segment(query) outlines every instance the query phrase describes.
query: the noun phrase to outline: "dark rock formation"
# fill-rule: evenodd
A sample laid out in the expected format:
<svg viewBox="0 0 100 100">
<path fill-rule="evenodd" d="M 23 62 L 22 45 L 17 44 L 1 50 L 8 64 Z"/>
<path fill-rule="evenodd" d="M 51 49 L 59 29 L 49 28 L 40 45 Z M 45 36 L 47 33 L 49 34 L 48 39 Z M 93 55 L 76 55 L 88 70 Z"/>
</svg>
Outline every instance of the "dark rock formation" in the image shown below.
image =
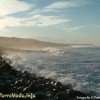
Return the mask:
<svg viewBox="0 0 100 100">
<path fill-rule="evenodd" d="M 71 85 L 68 85 L 64 86 L 59 82 L 54 81 L 50 79 L 47 79 L 43 77 L 37 76 L 35 74 L 31 74 L 26 71 L 22 72 L 15 69 L 5 61 L 4 61 L 1 56 L 0 59 L 0 100 L 32 100 L 30 99 L 37 100 L 80 100 L 76 98 L 77 96 L 82 97 L 88 96 L 87 95 L 79 91 L 77 91 L 73 90 Z M 8 97 L 2 98 L 2 94 L 11 94 L 13 93 L 17 93 L 15 94 L 20 95 L 22 93 L 24 95 L 29 94 L 33 94 L 34 96 L 34 98 L 29 98 L 29 96 L 25 98 L 23 98 L 23 95 L 21 98 L 15 97 L 17 98 L 13 97 Z"/>
</svg>

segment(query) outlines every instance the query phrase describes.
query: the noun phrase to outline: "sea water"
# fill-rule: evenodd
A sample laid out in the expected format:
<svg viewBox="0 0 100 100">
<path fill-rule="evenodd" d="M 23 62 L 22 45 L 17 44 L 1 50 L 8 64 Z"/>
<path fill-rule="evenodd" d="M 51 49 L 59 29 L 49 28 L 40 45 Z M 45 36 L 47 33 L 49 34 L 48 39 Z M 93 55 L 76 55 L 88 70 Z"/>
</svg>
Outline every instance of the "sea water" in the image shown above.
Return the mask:
<svg viewBox="0 0 100 100">
<path fill-rule="evenodd" d="M 34 73 L 40 76 L 43 76 L 47 78 L 51 78 L 62 83 L 63 84 L 72 84 L 73 88 L 84 92 L 94 91 L 98 94 L 96 95 L 100 95 L 100 48 L 92 48 L 87 47 L 81 48 L 81 47 L 79 48 L 54 48 L 36 49 L 32 51 L 16 52 L 7 52 L 3 55 L 4 59 L 8 60 L 9 58 L 12 62 L 12 65 L 19 70 L 24 71 L 26 70 L 30 72 L 30 73 Z"/>
</svg>

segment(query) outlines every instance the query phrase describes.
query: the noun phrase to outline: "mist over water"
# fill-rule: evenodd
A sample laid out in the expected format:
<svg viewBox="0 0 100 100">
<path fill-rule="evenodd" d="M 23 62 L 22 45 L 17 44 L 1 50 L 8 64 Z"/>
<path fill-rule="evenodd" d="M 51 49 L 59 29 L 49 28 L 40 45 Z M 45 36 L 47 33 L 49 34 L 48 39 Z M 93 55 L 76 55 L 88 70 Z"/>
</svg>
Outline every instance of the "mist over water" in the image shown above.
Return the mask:
<svg viewBox="0 0 100 100">
<path fill-rule="evenodd" d="M 99 94 L 100 96 L 100 48 L 56 48 L 47 48 L 39 50 L 34 50 L 30 52 L 28 51 L 13 53 L 15 52 L 6 52 L 3 56 L 6 60 L 10 59 L 12 62 L 13 66 L 19 70 L 23 71 L 26 70 L 30 72 L 31 73 L 35 73 L 38 75 L 39 75 L 43 76 L 47 78 L 51 78 L 55 80 L 59 81 L 63 84 L 67 84 L 71 83 L 74 89 L 84 91 L 82 92 L 87 92 L 91 90 L 96 91 L 98 96 Z"/>
</svg>

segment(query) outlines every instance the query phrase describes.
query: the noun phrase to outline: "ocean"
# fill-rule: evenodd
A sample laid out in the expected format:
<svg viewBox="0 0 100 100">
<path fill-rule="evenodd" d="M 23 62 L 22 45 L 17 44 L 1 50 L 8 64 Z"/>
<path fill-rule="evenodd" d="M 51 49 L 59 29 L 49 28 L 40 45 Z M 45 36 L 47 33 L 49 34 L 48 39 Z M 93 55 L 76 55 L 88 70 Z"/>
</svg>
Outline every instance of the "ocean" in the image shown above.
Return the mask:
<svg viewBox="0 0 100 100">
<path fill-rule="evenodd" d="M 73 48 L 53 48 L 37 49 L 29 51 L 17 52 L 5 52 L 5 55 L 4 53 L 3 58 L 7 61 L 11 60 L 13 66 L 18 70 L 25 71 L 25 70 L 31 72 L 29 73 L 34 73 L 40 76 L 47 77 L 45 78 L 50 78 L 57 81 L 61 82 L 63 84 L 72 84 L 72 86 L 75 90 L 79 90 L 83 92 L 95 91 L 97 96 L 100 96 L 100 48 L 96 47 L 75 47 Z"/>
</svg>

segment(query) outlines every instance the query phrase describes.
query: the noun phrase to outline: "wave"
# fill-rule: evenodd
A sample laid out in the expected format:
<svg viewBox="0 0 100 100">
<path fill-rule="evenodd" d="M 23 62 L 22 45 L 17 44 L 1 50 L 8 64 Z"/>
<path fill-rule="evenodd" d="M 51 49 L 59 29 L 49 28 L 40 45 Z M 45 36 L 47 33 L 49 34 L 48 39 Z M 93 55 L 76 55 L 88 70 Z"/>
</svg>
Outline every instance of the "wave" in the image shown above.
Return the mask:
<svg viewBox="0 0 100 100">
<path fill-rule="evenodd" d="M 43 51 L 56 55 L 66 55 L 67 53 L 67 52 L 64 47 L 63 49 L 61 48 L 44 48 Z"/>
<path fill-rule="evenodd" d="M 25 71 L 26 70 L 30 72 L 30 73 L 34 73 L 40 76 L 43 76 L 47 78 L 51 78 L 57 81 L 59 81 L 64 84 L 66 84 L 71 83 L 74 88 L 78 90 L 86 91 L 90 89 L 94 90 L 99 91 L 100 88 L 99 87 L 100 79 L 99 81 L 100 64 L 98 59 L 100 59 L 100 55 L 99 51 L 94 52 L 93 50 L 89 49 L 93 55 L 91 56 L 89 51 L 89 54 L 85 48 L 84 50 L 82 49 L 58 48 L 46 48 L 44 49 L 38 50 L 30 52 L 19 52 L 21 53 L 8 52 L 3 55 L 3 58 L 7 60 L 8 59 L 10 59 L 12 63 L 13 67 L 14 65 L 17 70 Z M 64 56 L 64 55 L 68 55 L 69 56 Z M 93 61 L 92 63 L 89 61 Z M 98 55 L 98 56 L 95 55 L 99 54 Z M 95 59 L 92 58 L 94 57 Z M 99 95 L 99 92 L 98 93 Z"/>
</svg>

